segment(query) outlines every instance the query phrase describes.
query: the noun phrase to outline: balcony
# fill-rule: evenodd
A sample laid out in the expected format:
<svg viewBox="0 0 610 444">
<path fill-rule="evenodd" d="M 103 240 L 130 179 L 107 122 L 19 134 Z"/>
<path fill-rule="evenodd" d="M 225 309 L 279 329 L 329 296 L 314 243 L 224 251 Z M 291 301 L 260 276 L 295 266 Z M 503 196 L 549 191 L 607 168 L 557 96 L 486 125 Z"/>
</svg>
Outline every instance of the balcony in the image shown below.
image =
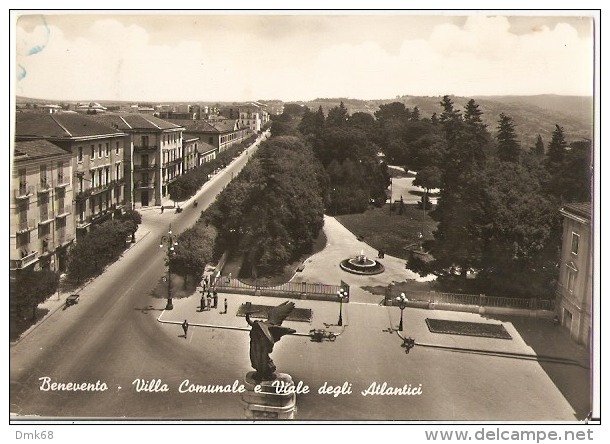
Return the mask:
<svg viewBox="0 0 610 444">
<path fill-rule="evenodd" d="M 22 269 L 33 263 L 37 261 L 37 252 L 33 251 L 24 255 L 19 259 L 10 259 L 10 269 Z"/>
<path fill-rule="evenodd" d="M 139 189 L 151 189 L 155 187 L 155 183 L 153 182 L 149 182 L 137 181 L 135 185 L 136 188 Z"/>
<path fill-rule="evenodd" d="M 17 230 L 17 234 L 20 234 L 28 232 L 36 228 L 36 223 L 35 219 L 23 219 L 25 220 L 20 220 L 18 226 Z"/>
<path fill-rule="evenodd" d="M 168 166 L 180 164 L 184 161 L 183 160 L 181 157 L 169 161 L 164 164 L 164 166 Z"/>
<path fill-rule="evenodd" d="M 135 151 L 140 152 L 153 152 L 157 150 L 157 147 L 153 145 L 144 145 L 138 146 L 134 145 L 134 153 Z"/>
<path fill-rule="evenodd" d="M 81 216 L 80 218 L 76 220 L 77 229 L 78 228 L 80 229 L 88 227 L 92 222 L 92 217 L 90 216 L 83 217 Z"/>
<path fill-rule="evenodd" d="M 60 218 L 65 217 L 72 213 L 72 206 L 59 206 L 57 210 L 57 214 L 55 216 L 56 218 Z"/>
<path fill-rule="evenodd" d="M 54 243 L 52 241 L 46 240 L 42 240 L 42 242 L 40 242 L 40 250 L 41 252 L 39 256 L 46 256 L 52 254 L 55 249 Z"/>
<path fill-rule="evenodd" d="M 66 187 L 70 185 L 69 179 L 65 176 L 58 176 L 57 183 L 55 184 L 55 188 L 62 188 Z"/>
<path fill-rule="evenodd" d="M 45 211 L 41 210 L 40 215 L 40 221 L 37 223 L 40 225 L 45 225 L 49 223 L 55 218 L 54 213 L 52 210 L 47 210 Z"/>
<path fill-rule="evenodd" d="M 38 184 L 37 188 L 37 192 L 38 194 L 49 193 L 51 188 L 50 184 L 45 180 Z"/>
<path fill-rule="evenodd" d="M 30 186 L 25 183 L 19 183 L 19 188 L 14 190 L 14 198 L 17 199 L 27 199 L 32 195 L 34 191 L 34 187 Z"/>
<path fill-rule="evenodd" d="M 141 165 L 134 164 L 133 169 L 135 170 L 133 171 L 146 170 L 157 170 L 158 168 L 159 167 L 155 164 L 139 164 Z"/>
</svg>

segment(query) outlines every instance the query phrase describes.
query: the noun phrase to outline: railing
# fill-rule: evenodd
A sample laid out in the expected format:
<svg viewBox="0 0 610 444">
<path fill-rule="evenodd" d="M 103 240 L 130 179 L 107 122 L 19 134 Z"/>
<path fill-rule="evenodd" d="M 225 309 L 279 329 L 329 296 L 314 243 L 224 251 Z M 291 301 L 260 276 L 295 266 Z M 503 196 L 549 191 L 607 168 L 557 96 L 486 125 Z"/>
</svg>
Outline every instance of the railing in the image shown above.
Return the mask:
<svg viewBox="0 0 610 444">
<path fill-rule="evenodd" d="M 39 255 L 47 255 L 53 252 L 55 248 L 54 243 L 50 241 L 41 240 L 40 244 L 40 248 L 41 254 Z"/>
<path fill-rule="evenodd" d="M 159 167 L 155 164 L 137 164 L 133 166 L 134 170 L 154 170 L 158 168 Z"/>
<path fill-rule="evenodd" d="M 30 264 L 36 261 L 37 257 L 37 252 L 34 251 L 29 253 L 23 257 L 19 259 L 11 259 L 10 262 L 10 268 L 13 269 L 21 269 L 26 267 Z"/>
<path fill-rule="evenodd" d="M 48 208 L 45 210 L 41 209 L 40 214 L 40 218 L 39 225 L 43 225 L 51 222 L 54 218 L 54 214 L 53 210 L 49 210 Z"/>
<path fill-rule="evenodd" d="M 91 216 L 87 216 L 85 217 L 80 217 L 76 222 L 78 228 L 82 228 L 87 226 L 92 223 L 92 218 Z"/>
<path fill-rule="evenodd" d="M 68 186 L 70 183 L 67 177 L 68 176 L 58 176 L 57 183 L 55 184 L 55 188 L 59 188 Z"/>
<path fill-rule="evenodd" d="M 404 291 L 406 297 L 411 301 L 434 303 L 442 303 L 460 305 L 466 305 L 484 307 L 492 307 L 522 309 L 554 310 L 554 300 L 545 300 L 534 298 L 515 298 L 481 295 L 447 293 L 431 291 L 432 292 L 414 291 Z M 394 298 L 400 294 L 399 289 L 392 289 L 386 293 L 386 305 L 392 305 Z"/>
<path fill-rule="evenodd" d="M 157 147 L 154 145 L 144 145 L 140 146 L 134 145 L 134 151 L 153 151 L 157 150 Z"/>
<path fill-rule="evenodd" d="M 290 282 L 275 286 L 264 285 L 264 281 L 258 282 L 254 285 L 244 283 L 235 278 L 231 278 L 221 276 L 216 279 L 215 286 L 225 291 L 235 290 L 239 292 L 258 294 L 269 296 L 287 296 L 304 297 L 314 299 L 318 298 L 328 300 L 337 300 L 337 293 L 342 287 L 338 285 L 330 285 L 318 283 L 294 282 Z"/>
<path fill-rule="evenodd" d="M 23 183 L 19 184 L 19 188 L 14 190 L 14 197 L 17 199 L 23 199 L 27 198 L 32 195 L 34 191 L 34 187 L 28 185 Z"/>
<path fill-rule="evenodd" d="M 147 182 L 137 181 L 136 184 L 136 188 L 154 188 L 155 184 L 154 182 Z"/>
<path fill-rule="evenodd" d="M 18 233 L 22 233 L 33 230 L 36 226 L 36 222 L 35 219 L 23 219 L 25 220 L 20 220 L 18 226 Z"/>
<path fill-rule="evenodd" d="M 72 213 L 72 205 L 64 206 L 63 205 L 58 207 L 56 216 L 54 217 L 58 218 L 65 217 L 68 215 Z"/>
<path fill-rule="evenodd" d="M 37 193 L 41 194 L 42 193 L 46 193 L 50 192 L 51 186 L 48 182 L 44 181 L 45 182 L 40 182 L 37 186 Z"/>
</svg>

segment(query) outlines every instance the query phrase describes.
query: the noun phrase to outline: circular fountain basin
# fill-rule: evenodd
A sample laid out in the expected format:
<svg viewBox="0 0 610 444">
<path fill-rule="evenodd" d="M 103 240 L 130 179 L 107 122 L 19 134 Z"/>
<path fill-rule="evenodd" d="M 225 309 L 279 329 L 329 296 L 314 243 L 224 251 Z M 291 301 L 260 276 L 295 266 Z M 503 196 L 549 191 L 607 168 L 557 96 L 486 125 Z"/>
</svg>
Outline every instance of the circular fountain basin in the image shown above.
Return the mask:
<svg viewBox="0 0 610 444">
<path fill-rule="evenodd" d="M 382 273 L 385 269 L 383 265 L 379 261 L 370 259 L 363 256 L 358 256 L 358 257 L 346 259 L 340 262 L 340 266 L 343 270 L 354 274 L 367 275 L 373 275 Z"/>
</svg>

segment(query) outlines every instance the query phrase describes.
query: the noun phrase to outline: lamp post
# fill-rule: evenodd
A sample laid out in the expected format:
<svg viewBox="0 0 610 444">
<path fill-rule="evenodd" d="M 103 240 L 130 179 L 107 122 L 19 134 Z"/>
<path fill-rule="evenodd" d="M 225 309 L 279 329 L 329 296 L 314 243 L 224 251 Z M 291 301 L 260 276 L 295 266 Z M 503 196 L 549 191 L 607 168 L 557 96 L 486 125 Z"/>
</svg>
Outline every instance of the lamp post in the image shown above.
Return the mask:
<svg viewBox="0 0 610 444">
<path fill-rule="evenodd" d="M 168 293 L 167 302 L 165 310 L 172 310 L 173 308 L 171 289 L 171 258 L 176 255 L 175 248 L 178 244 L 176 240 L 176 235 L 172 234 L 171 225 L 170 223 L 168 234 L 161 237 L 160 248 L 167 248 L 166 257 L 168 268 Z"/>
<path fill-rule="evenodd" d="M 342 306 L 343 300 L 348 298 L 348 294 L 347 290 L 344 289 L 340 289 L 337 293 L 339 299 L 340 307 L 339 313 L 338 326 L 342 326 L 343 325 L 342 314 Z"/>
<path fill-rule="evenodd" d="M 400 309 L 400 321 L 398 329 L 398 331 L 403 331 L 403 311 L 406 307 L 406 303 L 409 302 L 404 293 L 400 293 L 402 294 L 400 296 L 395 298 L 397 302 Z"/>
</svg>

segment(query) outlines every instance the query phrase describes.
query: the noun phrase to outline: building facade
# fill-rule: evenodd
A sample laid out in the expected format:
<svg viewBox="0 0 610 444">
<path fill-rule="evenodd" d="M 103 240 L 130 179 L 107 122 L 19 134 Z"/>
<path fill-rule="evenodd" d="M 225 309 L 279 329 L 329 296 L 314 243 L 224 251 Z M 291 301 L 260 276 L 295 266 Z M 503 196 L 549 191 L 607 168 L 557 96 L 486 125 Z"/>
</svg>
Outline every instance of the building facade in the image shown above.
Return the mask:
<svg viewBox="0 0 610 444">
<path fill-rule="evenodd" d="M 591 233 L 591 225 L 592 215 L 590 203 L 572 203 L 564 206 L 560 211 L 563 217 L 563 237 L 561 253 L 560 272 L 557 290 L 557 299 L 556 310 L 562 326 L 568 330 L 571 336 L 576 342 L 589 345 L 591 338 L 592 279 L 592 269 L 593 255 Z"/>
<path fill-rule="evenodd" d="M 72 154 L 46 140 L 33 140 L 29 141 L 15 142 L 13 168 L 11 182 L 10 221 L 10 264 L 11 278 L 16 279 L 18 274 L 24 270 L 47 269 L 55 271 L 65 271 L 67 267 L 67 252 L 76 235 L 73 215 Z"/>
<path fill-rule="evenodd" d="M 199 137 L 189 134 L 183 134 L 183 174 L 199 165 L 198 156 L 198 147 Z"/>
<path fill-rule="evenodd" d="M 123 132 L 128 136 L 125 145 L 128 149 L 125 156 L 126 160 L 131 166 L 130 170 L 125 172 L 128 184 L 127 188 L 131 194 L 130 199 L 135 209 L 154 205 L 159 206 L 168 195 L 167 186 L 183 173 L 183 141 L 182 135 L 184 128 L 178 125 L 150 115 L 131 113 L 125 113 L 115 114 L 107 113 L 103 115 L 90 117 Z"/>
<path fill-rule="evenodd" d="M 115 211 L 122 210 L 126 203 L 124 187 L 124 139 L 125 133 L 101 123 L 89 116 L 76 113 L 60 113 L 50 114 L 20 113 L 16 114 L 15 141 L 40 140 L 48 140 L 71 154 L 73 181 L 73 215 L 78 237 L 90 230 L 91 225 L 113 218 Z"/>
<path fill-rule="evenodd" d="M 171 121 L 184 127 L 186 132 L 194 136 L 199 137 L 199 141 L 212 146 L 221 152 L 233 145 L 247 139 L 252 133 L 251 129 L 241 127 L 239 120 L 231 120 L 224 119 L 215 121 L 199 120 L 173 120 Z"/>
</svg>

